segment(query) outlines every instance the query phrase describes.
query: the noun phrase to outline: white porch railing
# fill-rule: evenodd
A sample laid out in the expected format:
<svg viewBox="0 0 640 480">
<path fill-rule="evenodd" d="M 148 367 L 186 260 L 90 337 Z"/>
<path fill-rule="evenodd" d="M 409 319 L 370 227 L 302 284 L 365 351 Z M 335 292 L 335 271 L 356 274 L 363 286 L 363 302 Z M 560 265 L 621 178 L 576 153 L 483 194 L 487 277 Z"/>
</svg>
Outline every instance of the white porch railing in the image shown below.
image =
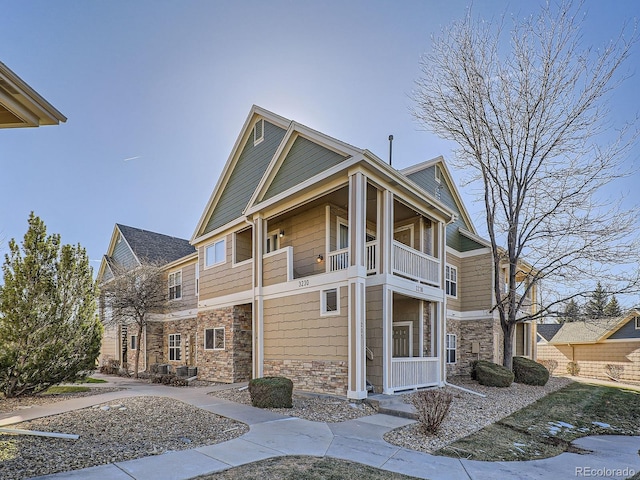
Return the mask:
<svg viewBox="0 0 640 480">
<path fill-rule="evenodd" d="M 417 281 L 420 281 L 438 286 L 440 286 L 440 260 L 418 251 L 399 242 L 393 241 L 393 273 L 401 275 Z"/>
<path fill-rule="evenodd" d="M 366 266 L 368 274 L 375 273 L 377 272 L 377 256 L 378 244 L 376 240 L 365 243 L 366 249 Z"/>
<path fill-rule="evenodd" d="M 440 380 L 439 375 L 439 359 L 436 357 L 409 357 L 407 358 L 392 358 L 392 364 L 390 384 L 390 389 L 394 392 L 402 390 L 406 390 L 438 385 Z"/>
<path fill-rule="evenodd" d="M 349 253 L 348 248 L 341 249 L 328 253 L 328 260 L 327 264 L 329 273 L 330 272 L 349 268 Z"/>
</svg>

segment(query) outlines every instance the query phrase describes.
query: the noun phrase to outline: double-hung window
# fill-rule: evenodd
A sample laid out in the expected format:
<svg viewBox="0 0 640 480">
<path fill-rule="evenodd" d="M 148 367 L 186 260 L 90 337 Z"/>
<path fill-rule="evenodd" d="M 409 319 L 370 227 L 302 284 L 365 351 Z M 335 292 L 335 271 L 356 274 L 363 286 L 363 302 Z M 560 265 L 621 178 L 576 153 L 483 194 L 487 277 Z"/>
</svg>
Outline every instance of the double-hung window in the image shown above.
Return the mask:
<svg viewBox="0 0 640 480">
<path fill-rule="evenodd" d="M 180 299 L 182 295 L 182 280 L 181 271 L 177 271 L 169 274 L 168 278 L 169 290 L 169 300 L 173 300 Z"/>
<path fill-rule="evenodd" d="M 169 361 L 181 361 L 181 355 L 182 351 L 181 346 L 181 334 L 169 334 Z"/>
<path fill-rule="evenodd" d="M 456 348 L 457 338 L 455 334 L 446 334 L 446 364 L 452 364 L 456 363 Z"/>
<path fill-rule="evenodd" d="M 445 271 L 445 286 L 446 294 L 453 297 L 457 297 L 457 268 L 446 264 Z"/>
<path fill-rule="evenodd" d="M 334 288 L 321 291 L 321 315 L 335 315 L 339 314 L 339 309 L 338 288 Z"/>
<path fill-rule="evenodd" d="M 222 239 L 207 246 L 205 250 L 205 266 L 208 267 L 215 265 L 224 263 L 226 260 L 226 244 L 225 239 Z"/>
</svg>

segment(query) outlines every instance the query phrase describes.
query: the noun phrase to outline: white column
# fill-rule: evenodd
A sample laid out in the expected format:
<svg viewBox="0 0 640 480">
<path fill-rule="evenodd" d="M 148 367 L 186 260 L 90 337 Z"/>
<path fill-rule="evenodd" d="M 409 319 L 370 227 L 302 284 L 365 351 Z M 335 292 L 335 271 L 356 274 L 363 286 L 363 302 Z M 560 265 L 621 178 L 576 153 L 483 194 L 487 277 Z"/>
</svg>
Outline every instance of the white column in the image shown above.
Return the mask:
<svg viewBox="0 0 640 480">
<path fill-rule="evenodd" d="M 382 231 L 380 237 L 380 244 L 381 268 L 380 273 L 388 274 L 392 274 L 392 246 L 394 225 L 393 210 L 393 193 L 385 189 L 382 196 L 381 208 L 382 214 Z"/>
<path fill-rule="evenodd" d="M 349 252 L 350 266 L 348 272 L 348 295 L 349 301 L 348 322 L 349 344 L 349 368 L 347 397 L 353 399 L 362 399 L 367 397 L 366 386 L 366 271 L 365 256 L 366 222 L 366 177 L 360 172 L 356 172 L 349 177 L 349 233 L 350 237 Z"/>
<path fill-rule="evenodd" d="M 392 337 L 393 305 L 393 291 L 385 284 L 383 285 L 382 308 L 383 342 L 383 393 L 388 394 L 392 394 L 391 387 L 392 357 L 393 348 Z"/>
<path fill-rule="evenodd" d="M 264 364 L 264 323 L 263 300 L 263 259 L 265 239 L 265 220 L 260 216 L 254 217 L 253 234 L 254 268 L 254 296 L 252 318 L 252 333 L 253 337 L 252 346 L 253 374 L 253 378 L 261 378 L 264 374 L 263 368 Z"/>
</svg>

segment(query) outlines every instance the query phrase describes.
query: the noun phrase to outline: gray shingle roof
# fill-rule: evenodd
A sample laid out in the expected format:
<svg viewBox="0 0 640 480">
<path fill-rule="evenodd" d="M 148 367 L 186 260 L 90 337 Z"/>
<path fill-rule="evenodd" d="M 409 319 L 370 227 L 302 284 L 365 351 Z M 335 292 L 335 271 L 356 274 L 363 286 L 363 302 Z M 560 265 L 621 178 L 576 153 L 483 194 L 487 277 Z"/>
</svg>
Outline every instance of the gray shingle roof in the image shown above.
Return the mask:
<svg viewBox="0 0 640 480">
<path fill-rule="evenodd" d="M 559 331 L 563 324 L 554 324 L 537 324 L 537 333 L 547 341 L 550 341 L 553 336 Z"/>
<path fill-rule="evenodd" d="M 170 236 L 133 227 L 117 224 L 117 226 L 125 239 L 133 251 L 140 261 L 147 261 L 155 263 L 166 264 L 195 253 L 196 249 L 190 244 L 188 240 Z"/>
<path fill-rule="evenodd" d="M 569 322 L 564 323 L 557 333 L 553 337 L 550 343 L 555 344 L 595 343 L 604 335 L 619 325 L 623 317 L 610 318 L 581 321 Z"/>
</svg>

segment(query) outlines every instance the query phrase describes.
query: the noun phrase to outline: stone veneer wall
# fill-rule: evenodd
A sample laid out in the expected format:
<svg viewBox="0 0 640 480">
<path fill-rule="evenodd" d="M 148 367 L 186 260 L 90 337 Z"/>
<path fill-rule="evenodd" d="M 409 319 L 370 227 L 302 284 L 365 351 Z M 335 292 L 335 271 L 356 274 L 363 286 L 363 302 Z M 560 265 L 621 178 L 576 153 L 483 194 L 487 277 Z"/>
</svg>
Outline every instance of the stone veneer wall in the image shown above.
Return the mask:
<svg viewBox="0 0 640 480">
<path fill-rule="evenodd" d="M 191 345 L 198 341 L 197 335 L 197 322 L 196 318 L 187 318 L 189 319 L 172 320 L 163 323 L 163 363 L 169 364 L 174 372 L 176 367 L 183 366 L 195 366 L 195 359 L 192 353 Z M 181 358 L 178 362 L 169 360 L 169 334 L 181 334 Z"/>
<path fill-rule="evenodd" d="M 252 305 L 244 305 L 217 309 L 199 313 L 197 319 L 199 336 L 197 348 L 198 368 L 198 378 L 206 380 L 231 383 L 251 380 L 252 374 Z M 205 329 L 224 327 L 225 331 L 225 350 L 204 350 Z"/>
<path fill-rule="evenodd" d="M 287 359 L 281 360 L 264 360 L 264 376 L 283 376 L 292 380 L 295 389 L 303 390 L 313 392 L 334 394 L 339 395 L 346 395 L 348 384 L 348 365 L 346 361 L 293 360 Z"/>
<path fill-rule="evenodd" d="M 495 323 L 493 319 L 477 320 L 461 320 L 447 319 L 447 333 L 456 334 L 457 338 L 457 356 L 455 364 L 447 364 L 447 374 L 455 375 L 460 374 L 469 374 L 471 362 L 478 359 L 490 361 L 497 361 L 494 357 L 495 349 L 495 338 L 494 331 Z M 472 346 L 473 342 L 479 342 L 479 354 L 472 353 Z"/>
</svg>

